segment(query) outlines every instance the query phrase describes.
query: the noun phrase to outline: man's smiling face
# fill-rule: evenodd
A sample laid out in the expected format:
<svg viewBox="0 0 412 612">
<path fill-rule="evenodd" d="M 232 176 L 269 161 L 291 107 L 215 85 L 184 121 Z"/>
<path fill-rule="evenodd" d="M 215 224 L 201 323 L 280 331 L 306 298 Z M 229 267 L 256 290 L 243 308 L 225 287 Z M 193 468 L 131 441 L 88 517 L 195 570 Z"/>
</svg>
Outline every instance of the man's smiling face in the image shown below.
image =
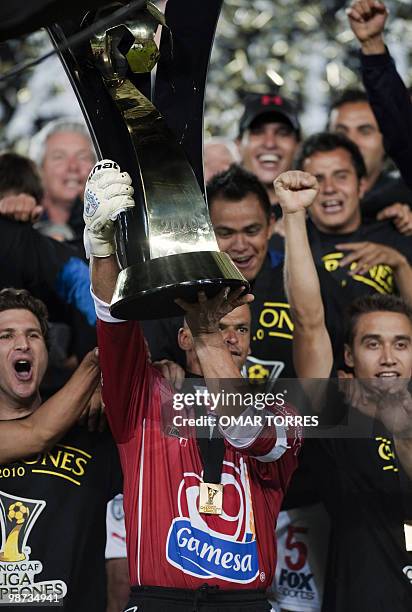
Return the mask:
<svg viewBox="0 0 412 612">
<path fill-rule="evenodd" d="M 383 168 L 385 154 L 382 135 L 379 129 L 376 119 L 370 106 L 366 101 L 359 101 L 345 103 L 331 112 L 330 123 L 329 121 L 331 131 L 344 134 L 358 146 L 364 159 L 367 169 L 367 174 L 376 178 L 379 175 Z"/>
<path fill-rule="evenodd" d="M 348 233 L 356 230 L 361 223 L 360 200 L 364 192 L 364 179 L 359 180 L 350 153 L 345 149 L 339 147 L 331 151 L 317 151 L 304 160 L 302 169 L 316 177 L 319 184 L 319 193 L 309 211 L 312 221 L 319 230 L 328 233 Z"/>
<path fill-rule="evenodd" d="M 386 311 L 378 311 L 361 314 L 356 323 L 352 345 L 345 348 L 345 361 L 348 366 L 354 368 L 355 376 L 360 379 L 368 380 L 377 387 L 388 385 L 393 386 L 396 380 L 407 382 L 412 376 L 412 324 L 408 317 L 402 313 Z"/>
<path fill-rule="evenodd" d="M 46 194 L 53 201 L 60 203 L 70 204 L 78 197 L 83 197 L 85 184 L 89 173 L 94 164 L 95 158 L 90 139 L 80 133 L 74 132 L 56 132 L 47 139 L 45 155 L 42 166 L 42 177 Z"/>
<path fill-rule="evenodd" d="M 269 221 L 257 196 L 249 192 L 242 200 L 232 201 L 218 197 L 213 199 L 210 205 L 210 214 L 219 247 L 222 251 L 228 253 L 240 271 L 248 281 L 254 280 L 261 269 L 267 253 L 268 243 L 272 230 L 272 221 Z"/>
<path fill-rule="evenodd" d="M 276 115 L 268 114 L 255 120 L 243 134 L 239 141 L 239 147 L 243 162 L 245 168 L 256 175 L 263 184 L 271 187 L 274 180 L 282 173 L 291 169 L 293 160 L 298 144 L 298 140 L 295 132 L 289 123 L 279 121 Z"/>
</svg>

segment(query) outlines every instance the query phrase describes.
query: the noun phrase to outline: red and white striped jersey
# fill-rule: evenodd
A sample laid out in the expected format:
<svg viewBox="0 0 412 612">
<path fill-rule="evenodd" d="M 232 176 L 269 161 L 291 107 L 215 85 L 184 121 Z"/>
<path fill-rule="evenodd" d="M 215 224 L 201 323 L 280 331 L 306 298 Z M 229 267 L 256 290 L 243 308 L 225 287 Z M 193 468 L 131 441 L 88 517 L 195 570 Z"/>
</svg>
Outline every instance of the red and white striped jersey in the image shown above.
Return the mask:
<svg viewBox="0 0 412 612">
<path fill-rule="evenodd" d="M 118 447 L 124 475 L 124 503 L 130 578 L 132 584 L 195 589 L 206 583 L 225 589 L 264 589 L 270 586 L 276 565 L 275 525 L 284 493 L 296 465 L 300 438 L 291 430 L 281 440 L 274 427 L 252 440 L 248 447 L 240 449 L 226 439 L 221 481 L 223 485 L 223 511 L 221 515 L 200 514 L 198 508 L 199 485 L 202 481 L 203 467 L 196 437 L 182 438 L 164 433 L 164 412 L 171 409 L 172 388 L 149 363 L 144 340 L 138 322 L 109 323 L 98 320 L 99 354 L 103 380 L 103 396 L 110 425 Z"/>
</svg>

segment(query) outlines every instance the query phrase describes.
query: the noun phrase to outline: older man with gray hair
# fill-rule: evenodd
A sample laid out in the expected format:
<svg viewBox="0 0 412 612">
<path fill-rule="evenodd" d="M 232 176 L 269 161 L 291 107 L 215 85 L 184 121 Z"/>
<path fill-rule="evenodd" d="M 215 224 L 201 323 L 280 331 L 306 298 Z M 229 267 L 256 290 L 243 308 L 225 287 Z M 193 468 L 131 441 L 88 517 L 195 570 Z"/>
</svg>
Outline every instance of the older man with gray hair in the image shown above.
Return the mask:
<svg viewBox="0 0 412 612">
<path fill-rule="evenodd" d="M 241 162 L 241 158 L 239 150 L 235 142 L 227 138 L 214 137 L 206 140 L 204 144 L 203 156 L 204 164 L 204 178 L 206 183 L 217 174 L 224 172 L 234 163 L 238 164 Z"/>
<path fill-rule="evenodd" d="M 76 234 L 81 234 L 83 226 L 80 214 L 76 214 L 78 208 L 77 204 L 83 196 L 84 188 L 87 177 L 96 159 L 92 142 L 86 125 L 77 119 L 62 118 L 49 122 L 33 137 L 30 148 L 30 156 L 39 166 L 42 177 L 44 189 L 44 199 L 45 219 L 56 225 L 69 225 Z"/>
</svg>

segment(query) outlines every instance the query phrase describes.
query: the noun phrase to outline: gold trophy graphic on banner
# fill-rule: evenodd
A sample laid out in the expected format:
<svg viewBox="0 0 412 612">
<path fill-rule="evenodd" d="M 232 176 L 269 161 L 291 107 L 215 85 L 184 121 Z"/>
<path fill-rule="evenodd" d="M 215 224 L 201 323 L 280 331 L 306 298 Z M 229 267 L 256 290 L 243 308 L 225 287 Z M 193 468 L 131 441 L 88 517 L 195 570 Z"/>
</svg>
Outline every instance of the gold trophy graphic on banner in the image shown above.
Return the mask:
<svg viewBox="0 0 412 612">
<path fill-rule="evenodd" d="M 28 557 L 26 550 L 26 544 L 29 533 L 37 517 L 45 506 L 45 502 L 40 500 L 25 499 L 11 496 L 5 493 L 0 492 L 0 517 L 2 537 L 2 546 L 0 554 L 0 562 L 17 562 L 26 560 Z"/>
<path fill-rule="evenodd" d="M 116 317 L 126 319 L 146 319 L 172 316 L 181 312 L 173 300 L 179 296 L 189 301 L 195 301 L 200 288 L 210 296 L 215 294 L 224 286 L 234 287 L 249 286 L 228 255 L 219 251 L 202 191 L 199 168 L 195 172 L 192 166 L 202 142 L 202 134 L 192 135 L 202 126 L 203 92 L 209 54 L 221 0 L 211 0 L 205 8 L 199 0 L 190 2 L 169 0 L 165 16 L 147 0 L 142 8 L 132 11 L 121 23 L 95 33 L 84 47 L 60 55 L 81 103 L 100 157 L 113 159 L 132 175 L 137 211 L 122 213 L 117 239 L 122 268 L 111 305 L 111 312 Z M 94 13 L 86 15 L 81 25 L 86 28 L 123 5 L 115 2 Z M 180 23 L 186 25 L 186 33 L 201 30 L 192 53 L 182 53 L 185 42 Z M 161 50 L 162 54 L 156 73 L 155 87 L 152 87 L 151 72 L 160 56 L 155 41 L 155 34 L 159 25 L 163 25 Z M 49 29 L 55 45 L 64 44 L 63 31 L 71 34 L 68 26 L 61 25 Z M 186 126 L 170 129 L 183 109 L 187 116 Z M 150 99 L 153 89 L 167 116 L 167 120 Z M 199 36 L 207 26 L 204 37 Z M 189 164 L 187 151 L 192 158 Z M 186 144 L 186 151 L 179 141 Z"/>
</svg>

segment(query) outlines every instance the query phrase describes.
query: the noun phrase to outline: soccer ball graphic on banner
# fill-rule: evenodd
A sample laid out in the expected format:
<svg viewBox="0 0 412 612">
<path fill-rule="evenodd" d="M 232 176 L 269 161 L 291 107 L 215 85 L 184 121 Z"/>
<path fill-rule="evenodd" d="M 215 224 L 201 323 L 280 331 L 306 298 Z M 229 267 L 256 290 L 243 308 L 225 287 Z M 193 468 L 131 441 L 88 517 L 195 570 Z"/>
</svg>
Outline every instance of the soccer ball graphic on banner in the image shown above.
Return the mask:
<svg viewBox="0 0 412 612">
<path fill-rule="evenodd" d="M 8 518 L 10 521 L 15 520 L 18 525 L 24 523 L 27 518 L 28 518 L 29 514 L 29 508 L 23 504 L 24 503 L 19 501 L 12 504 L 9 508 L 8 514 Z"/>
</svg>

